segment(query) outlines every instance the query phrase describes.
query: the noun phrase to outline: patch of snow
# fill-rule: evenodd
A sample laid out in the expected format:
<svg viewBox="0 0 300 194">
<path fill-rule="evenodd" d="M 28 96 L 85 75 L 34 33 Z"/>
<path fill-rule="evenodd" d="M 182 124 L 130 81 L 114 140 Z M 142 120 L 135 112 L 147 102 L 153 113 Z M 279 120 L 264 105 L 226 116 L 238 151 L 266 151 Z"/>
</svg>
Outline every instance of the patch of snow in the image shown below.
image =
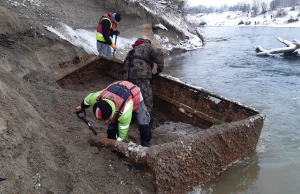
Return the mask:
<svg viewBox="0 0 300 194">
<path fill-rule="evenodd" d="M 39 190 L 41 186 L 41 182 L 40 184 L 41 180 L 41 175 L 38 173 L 36 174 L 32 177 L 34 181 L 34 184 L 33 182 L 34 186 L 33 184 L 34 188 L 37 190 Z"/>
<path fill-rule="evenodd" d="M 16 1 L 9 0 L 8 2 L 12 5 L 17 7 L 18 6 L 22 5 L 25 6 L 25 5 L 20 3 Z"/>
<path fill-rule="evenodd" d="M 167 37 L 162 37 L 156 34 L 154 34 L 154 36 L 156 39 L 157 40 L 161 43 L 168 43 L 169 42 L 169 38 Z"/>
<path fill-rule="evenodd" d="M 40 0 L 27 0 L 29 2 L 33 5 L 40 6 L 41 4 Z M 23 1 L 24 3 L 24 0 Z M 25 1 L 26 1 L 26 0 L 25 0 Z"/>
<path fill-rule="evenodd" d="M 194 186 L 193 191 L 192 191 L 187 194 L 212 194 L 213 192 L 213 188 L 211 188 L 211 187 L 206 190 L 204 190 L 200 187 L 204 185 L 200 185 L 200 186 L 195 187 Z"/>
<path fill-rule="evenodd" d="M 96 30 L 94 31 L 90 30 L 80 29 L 75 30 L 63 23 L 60 23 L 58 27 L 54 28 L 52 27 L 46 26 L 47 29 L 52 32 L 59 36 L 61 38 L 68 41 L 75 46 L 83 48 L 87 53 L 92 54 L 98 55 L 98 53 L 96 43 Z M 134 43 L 137 38 L 135 37 L 129 39 L 118 36 L 117 43 L 117 47 L 122 50 L 131 49 L 131 45 Z"/>
<path fill-rule="evenodd" d="M 160 23 L 161 24 L 156 24 L 155 27 L 157 27 L 163 30 L 168 31 L 168 30 L 165 26 Z"/>
<path fill-rule="evenodd" d="M 21 4 L 19 1 L 12 0 L 8 0 L 9 3 L 14 6 L 19 6 L 21 5 L 27 7 L 25 4 L 25 3 L 29 3 L 33 6 L 41 6 L 42 2 L 41 4 L 40 0 L 22 0 Z"/>
<path fill-rule="evenodd" d="M 133 142 L 129 142 L 128 144 L 128 148 L 127 148 L 129 152 L 136 154 L 136 157 L 139 158 L 144 157 L 146 155 L 146 151 L 144 150 L 149 149 L 140 145 L 138 145 Z M 127 154 L 129 153 L 124 153 Z"/>
<path fill-rule="evenodd" d="M 178 31 L 182 33 L 186 36 L 186 40 L 170 44 L 166 44 L 163 48 L 167 50 L 172 50 L 173 48 L 177 49 L 188 50 L 192 50 L 201 48 L 203 43 L 201 39 L 197 36 L 189 32 L 190 31 L 188 26 L 178 9 L 179 8 L 175 5 L 168 3 L 167 5 L 162 1 L 157 1 L 159 2 L 154 1 L 136 0 L 129 0 L 127 1 L 134 2 L 138 2 L 140 5 L 142 7 L 148 12 L 154 15 L 160 16 L 160 18 L 176 29 Z"/>
<path fill-rule="evenodd" d="M 252 17 L 250 11 L 249 13 L 247 12 L 243 13 L 242 11 L 232 11 L 220 13 L 213 13 L 205 14 L 201 13 L 193 15 L 189 14 L 186 16 L 186 20 L 197 25 L 198 25 L 203 22 L 206 22 L 207 26 L 237 26 L 241 20 L 245 23 L 250 23 L 249 26 L 266 26 L 289 27 L 300 27 L 300 21 L 289 23 L 287 21 L 292 18 L 298 18 L 299 11 L 291 11 L 290 8 L 284 8 L 284 10 L 288 13 L 286 16 L 282 17 L 276 17 L 277 10 L 273 11 L 270 11 L 264 14 L 261 14 L 255 17 Z M 245 24 L 242 25 L 245 26 Z"/>
<path fill-rule="evenodd" d="M 74 29 L 64 23 L 60 22 L 58 26 L 54 28 L 46 25 L 47 30 L 59 36 L 60 38 L 68 41 L 75 46 L 83 48 L 87 53 L 97 55 L 98 53 L 96 43 L 96 30 Z M 195 35 L 191 34 L 187 32 L 187 33 L 191 38 L 184 41 L 180 41 L 175 45 L 171 43 L 167 37 L 161 37 L 158 35 L 154 35 L 156 39 L 160 41 L 163 49 L 170 50 L 177 48 L 184 50 L 191 50 L 203 47 L 200 39 Z M 137 37 L 127 38 L 122 37 L 118 35 L 117 44 L 118 49 L 120 52 L 124 51 L 128 51 L 132 49 L 132 45 L 137 39 Z"/>
</svg>

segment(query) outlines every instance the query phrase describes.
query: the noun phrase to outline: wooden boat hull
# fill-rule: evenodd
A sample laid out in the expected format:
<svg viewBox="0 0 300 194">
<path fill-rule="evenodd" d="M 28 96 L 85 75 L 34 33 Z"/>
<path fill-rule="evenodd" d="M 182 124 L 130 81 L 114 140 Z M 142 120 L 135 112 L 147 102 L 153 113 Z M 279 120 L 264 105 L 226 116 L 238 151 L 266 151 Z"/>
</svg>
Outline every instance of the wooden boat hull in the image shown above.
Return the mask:
<svg viewBox="0 0 300 194">
<path fill-rule="evenodd" d="M 190 124 L 200 129 L 191 135 L 180 135 L 173 140 L 152 146 L 151 148 L 142 147 L 134 143 L 119 142 L 102 137 L 92 137 L 90 141 L 99 146 L 105 146 L 124 154 L 133 162 L 145 164 L 149 168 L 152 173 L 155 189 L 157 193 L 183 193 L 189 190 L 193 187 L 207 182 L 216 176 L 234 162 L 242 158 L 249 156 L 254 153 L 260 136 L 264 121 L 265 116 L 252 108 L 240 104 L 229 100 L 208 91 L 185 84 L 174 78 L 165 75 L 155 77 L 153 88 L 155 98 L 154 107 L 169 116 L 162 119 L 177 122 L 181 122 Z M 102 57 L 97 57 L 81 68 L 65 76 L 58 81 L 61 87 L 68 89 L 74 89 L 74 86 L 83 85 L 90 88 L 95 88 L 101 81 L 94 78 L 102 75 L 111 76 L 104 79 L 117 79 L 122 66 L 122 62 L 115 59 Z M 153 130 L 154 138 L 159 136 L 159 131 Z"/>
</svg>

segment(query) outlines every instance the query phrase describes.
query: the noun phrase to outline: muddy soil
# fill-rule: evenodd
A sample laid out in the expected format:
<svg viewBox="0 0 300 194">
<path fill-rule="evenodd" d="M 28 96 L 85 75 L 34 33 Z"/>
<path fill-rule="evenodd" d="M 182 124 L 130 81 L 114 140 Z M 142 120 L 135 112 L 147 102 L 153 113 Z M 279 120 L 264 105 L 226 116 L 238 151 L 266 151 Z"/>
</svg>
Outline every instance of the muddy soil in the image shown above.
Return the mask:
<svg viewBox="0 0 300 194">
<path fill-rule="evenodd" d="M 93 92 L 89 88 L 61 89 L 56 81 L 69 71 L 78 68 L 80 60 L 88 60 L 87 54 L 81 49 L 76 47 L 47 31 L 43 25 L 51 25 L 60 20 L 72 25 L 84 27 L 80 24 L 86 23 L 86 26 L 92 26 L 98 18 L 94 17 L 92 21 L 85 22 L 85 18 L 89 18 L 99 11 L 99 7 L 92 12 L 85 12 L 87 17 L 79 17 L 80 15 L 74 8 L 67 12 L 62 10 L 69 8 L 70 1 L 54 1 L 42 9 L 27 9 L 30 5 L 18 7 L 10 5 L 8 1 L 1 1 L 0 6 L 0 100 L 1 105 L 0 116 L 0 178 L 7 178 L 0 183 L 0 193 L 76 193 L 140 193 L 154 193 L 154 188 L 151 182 L 149 173 L 133 167 L 120 156 L 104 148 L 100 150 L 89 145 L 88 140 L 91 133 L 83 122 L 78 119 L 74 113 L 74 109 L 89 92 Z M 88 117 L 100 134 L 105 135 L 106 127 L 95 120 L 88 110 Z M 111 80 L 107 80 L 99 85 L 99 89 L 104 88 Z M 85 6 L 94 7 L 97 1 L 89 1 Z M 167 142 L 169 138 L 163 138 L 156 143 Z M 136 131 L 132 130 L 130 137 L 135 137 Z M 174 125 L 168 124 L 170 130 L 174 130 Z M 79 6 L 81 1 L 73 2 Z M 171 139 L 177 138 L 176 133 Z M 104 13 L 108 10 L 100 10 Z M 136 137 L 131 139 L 137 141 Z"/>
<path fill-rule="evenodd" d="M 59 64 L 87 55 L 84 51 L 69 44 L 45 30 L 43 26 L 37 25 L 35 29 L 29 28 L 34 24 L 25 18 L 1 6 L 0 11 L 1 18 L 0 29 L 0 59 L 1 63 L 0 70 L 1 77 L 0 88 L 1 107 L 0 114 L 0 146 L 1 162 L 0 177 L 8 179 L 1 182 L 0 193 L 142 193 L 153 193 L 152 185 L 144 181 L 146 174 L 140 173 L 133 169 L 117 155 L 105 149 L 99 150 L 88 145 L 88 138 L 90 134 L 85 125 L 77 119 L 73 111 L 88 91 L 69 91 L 61 89 L 56 82 L 60 77 Z"/>
</svg>

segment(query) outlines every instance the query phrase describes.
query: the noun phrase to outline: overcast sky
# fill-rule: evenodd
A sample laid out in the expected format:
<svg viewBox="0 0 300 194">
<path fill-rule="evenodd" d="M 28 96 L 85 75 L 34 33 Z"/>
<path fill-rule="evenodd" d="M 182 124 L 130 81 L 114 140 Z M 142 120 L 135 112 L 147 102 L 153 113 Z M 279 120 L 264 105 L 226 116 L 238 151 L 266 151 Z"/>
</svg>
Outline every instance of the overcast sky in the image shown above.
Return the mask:
<svg viewBox="0 0 300 194">
<path fill-rule="evenodd" d="M 251 3 L 253 1 L 251 0 L 188 0 L 188 3 L 191 5 L 199 5 L 199 4 L 207 6 L 212 6 L 210 5 L 216 6 L 225 4 L 229 5 L 233 5 L 238 3 L 239 2 L 247 2 Z M 270 0 L 265 0 L 268 1 Z"/>
</svg>

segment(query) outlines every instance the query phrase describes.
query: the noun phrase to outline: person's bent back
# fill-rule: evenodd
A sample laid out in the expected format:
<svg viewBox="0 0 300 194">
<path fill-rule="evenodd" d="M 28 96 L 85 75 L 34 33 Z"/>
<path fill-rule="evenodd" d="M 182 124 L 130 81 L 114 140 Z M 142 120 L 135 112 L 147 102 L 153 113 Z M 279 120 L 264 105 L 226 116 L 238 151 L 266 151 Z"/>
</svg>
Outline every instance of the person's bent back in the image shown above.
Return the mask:
<svg viewBox="0 0 300 194">
<path fill-rule="evenodd" d="M 164 56 L 162 50 L 153 46 L 149 40 L 141 38 L 140 38 L 136 40 L 136 41 L 132 46 L 133 48 L 127 55 L 125 59 L 125 69 L 126 73 L 124 73 L 124 78 L 128 80 L 133 79 L 151 79 L 152 77 L 152 68 L 154 63 L 156 63 L 158 67 L 157 71 L 160 73 L 163 70 L 164 66 Z"/>
<path fill-rule="evenodd" d="M 137 120 L 139 124 L 139 128 L 142 146 L 150 147 L 152 145 L 151 141 L 152 137 L 151 129 L 149 125 L 150 120 L 150 116 L 144 103 L 143 98 L 140 91 L 140 88 L 131 83 L 127 81 L 118 81 L 111 84 L 103 90 L 93 93 L 91 93 L 82 101 L 81 106 L 76 108 L 76 113 L 80 113 L 84 109 L 89 108 L 91 105 L 93 108 L 93 112 L 96 118 L 105 123 L 109 123 L 107 134 L 108 138 L 117 140 L 122 141 L 126 138 L 131 121 L 133 112 L 137 112 Z"/>
<path fill-rule="evenodd" d="M 152 78 L 152 69 L 155 62 L 158 66 L 157 71 L 159 73 L 163 70 L 164 66 L 164 58 L 162 50 L 153 46 L 149 40 L 140 38 L 132 45 L 133 48 L 126 56 L 124 68 L 122 73 L 123 79 L 127 80 L 138 86 L 141 90 L 147 107 L 149 112 L 151 113 L 153 105 L 152 87 L 150 81 Z"/>
</svg>

